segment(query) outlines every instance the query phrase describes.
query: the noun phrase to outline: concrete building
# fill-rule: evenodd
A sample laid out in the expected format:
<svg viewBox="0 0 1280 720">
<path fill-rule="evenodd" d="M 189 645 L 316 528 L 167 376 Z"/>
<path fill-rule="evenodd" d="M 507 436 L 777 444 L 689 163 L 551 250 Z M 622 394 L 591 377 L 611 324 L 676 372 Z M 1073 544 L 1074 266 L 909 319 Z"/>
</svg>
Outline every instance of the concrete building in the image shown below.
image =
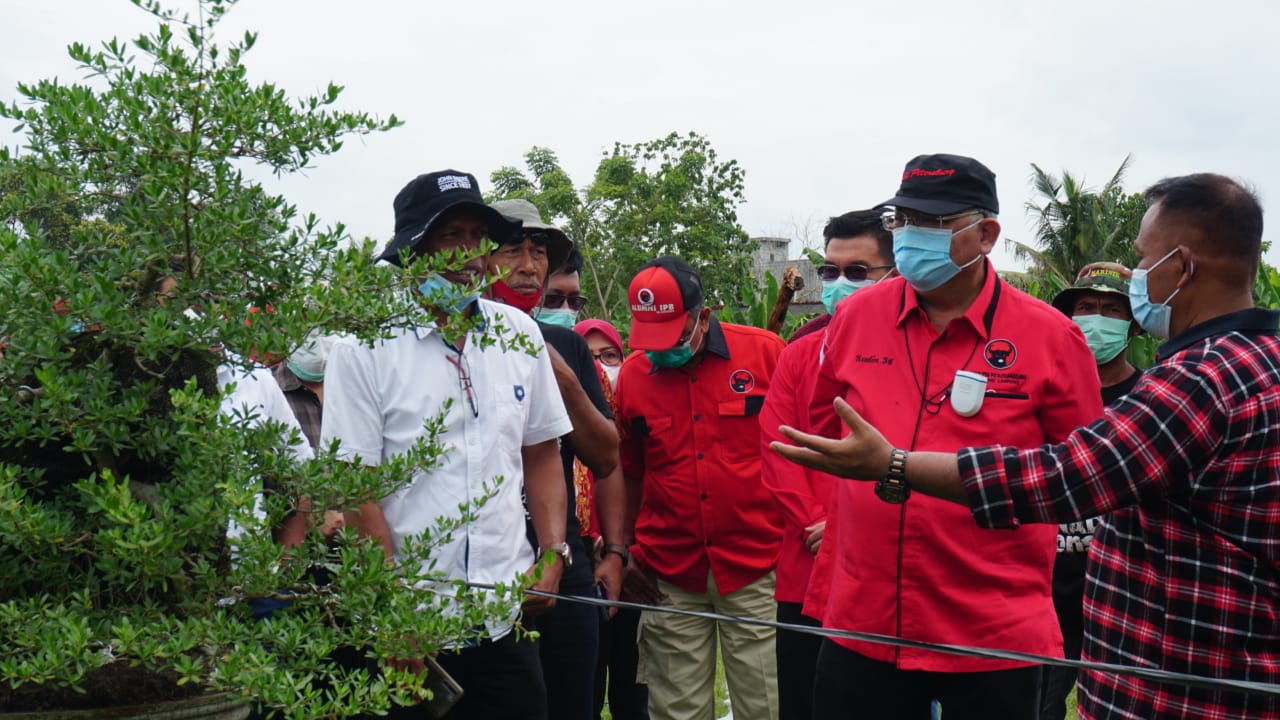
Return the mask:
<svg viewBox="0 0 1280 720">
<path fill-rule="evenodd" d="M 804 281 L 804 287 L 797 292 L 790 307 L 790 314 L 806 314 L 826 312 L 821 302 L 821 285 L 814 266 L 807 258 L 788 258 L 791 242 L 789 238 L 773 237 L 756 237 L 751 239 L 758 244 L 752 258 L 752 275 L 762 282 L 767 271 L 780 283 L 788 267 L 797 267 Z"/>
</svg>

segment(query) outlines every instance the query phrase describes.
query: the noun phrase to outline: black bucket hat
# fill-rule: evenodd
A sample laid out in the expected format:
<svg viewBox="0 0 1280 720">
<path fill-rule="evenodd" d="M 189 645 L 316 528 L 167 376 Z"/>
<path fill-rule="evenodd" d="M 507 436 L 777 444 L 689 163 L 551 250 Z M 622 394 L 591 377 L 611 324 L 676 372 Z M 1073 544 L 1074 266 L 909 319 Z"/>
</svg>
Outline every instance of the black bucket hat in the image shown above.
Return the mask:
<svg viewBox="0 0 1280 720">
<path fill-rule="evenodd" d="M 408 183 L 397 195 L 393 203 L 395 215 L 395 236 L 378 258 L 399 266 L 402 253 L 411 252 L 421 241 L 431 226 L 445 211 L 460 207 L 470 207 L 481 213 L 487 220 L 491 239 L 501 244 L 519 236 L 521 224 L 505 217 L 485 204 L 475 176 L 451 169 L 420 175 Z"/>
</svg>

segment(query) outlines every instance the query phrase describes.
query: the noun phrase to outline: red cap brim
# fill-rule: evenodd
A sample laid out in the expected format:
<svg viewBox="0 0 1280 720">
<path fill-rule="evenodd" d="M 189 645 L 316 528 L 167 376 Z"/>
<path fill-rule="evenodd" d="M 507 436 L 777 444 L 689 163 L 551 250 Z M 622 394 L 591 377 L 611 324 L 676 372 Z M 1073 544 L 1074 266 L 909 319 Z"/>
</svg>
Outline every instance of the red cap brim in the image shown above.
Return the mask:
<svg viewBox="0 0 1280 720">
<path fill-rule="evenodd" d="M 628 347 L 633 350 L 667 350 L 674 347 L 683 333 L 688 316 L 688 311 L 675 317 L 658 321 L 640 321 L 633 317 L 628 338 Z"/>
</svg>

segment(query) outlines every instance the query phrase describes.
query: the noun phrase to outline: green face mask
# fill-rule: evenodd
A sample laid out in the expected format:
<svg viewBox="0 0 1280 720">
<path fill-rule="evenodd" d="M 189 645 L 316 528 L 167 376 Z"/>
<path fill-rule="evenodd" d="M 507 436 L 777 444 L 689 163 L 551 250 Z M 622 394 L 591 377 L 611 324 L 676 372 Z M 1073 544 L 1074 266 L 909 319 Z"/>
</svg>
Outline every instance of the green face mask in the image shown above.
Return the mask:
<svg viewBox="0 0 1280 720">
<path fill-rule="evenodd" d="M 690 361 L 694 355 L 693 346 L 693 333 L 687 341 L 668 350 L 656 351 L 645 351 L 646 355 L 654 366 L 663 369 L 670 369 L 682 367 Z"/>
<path fill-rule="evenodd" d="M 1129 332 L 1131 321 L 1093 314 L 1073 316 L 1072 319 L 1082 330 L 1088 345 L 1099 365 L 1105 364 L 1123 352 L 1129 343 Z"/>
<path fill-rule="evenodd" d="M 667 350 L 657 351 L 645 351 L 646 355 L 654 366 L 663 369 L 671 369 L 680 367 L 688 363 L 692 359 L 691 339 L 683 344 Z"/>
</svg>

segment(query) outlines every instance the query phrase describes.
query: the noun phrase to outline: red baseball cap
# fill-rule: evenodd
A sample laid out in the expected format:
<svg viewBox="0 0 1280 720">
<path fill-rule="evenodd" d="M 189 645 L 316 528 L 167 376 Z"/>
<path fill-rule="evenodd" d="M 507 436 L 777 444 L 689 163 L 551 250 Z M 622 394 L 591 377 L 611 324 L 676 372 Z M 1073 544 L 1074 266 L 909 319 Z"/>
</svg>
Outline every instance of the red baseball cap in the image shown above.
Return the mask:
<svg viewBox="0 0 1280 720">
<path fill-rule="evenodd" d="M 666 350 L 675 346 L 683 333 L 689 310 L 701 306 L 703 301 L 703 291 L 699 275 L 687 264 L 676 257 L 664 256 L 651 261 L 641 267 L 629 285 L 628 298 L 632 319 L 628 343 L 632 350 Z"/>
</svg>

